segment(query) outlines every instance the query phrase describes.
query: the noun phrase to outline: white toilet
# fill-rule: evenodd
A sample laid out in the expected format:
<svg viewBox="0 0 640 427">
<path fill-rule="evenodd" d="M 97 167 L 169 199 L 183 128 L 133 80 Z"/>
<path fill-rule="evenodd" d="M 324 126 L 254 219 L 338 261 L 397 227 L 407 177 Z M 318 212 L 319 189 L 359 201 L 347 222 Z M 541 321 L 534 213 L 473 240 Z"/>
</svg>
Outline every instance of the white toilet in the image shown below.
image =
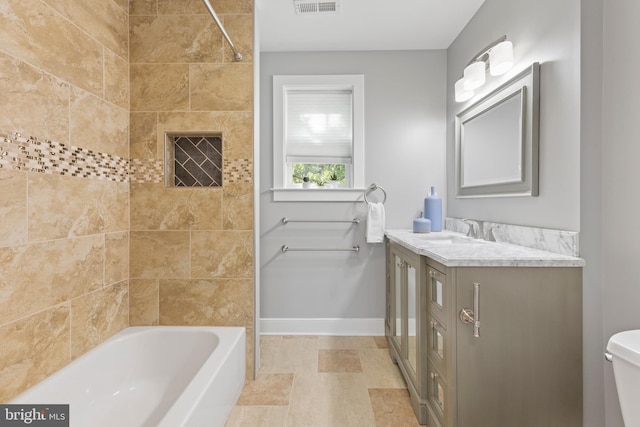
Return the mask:
<svg viewBox="0 0 640 427">
<path fill-rule="evenodd" d="M 631 330 L 618 333 L 612 336 L 609 341 L 607 347 L 607 359 L 613 362 L 614 375 L 624 422 L 626 427 L 636 427 L 640 425 L 640 330 Z"/>
</svg>

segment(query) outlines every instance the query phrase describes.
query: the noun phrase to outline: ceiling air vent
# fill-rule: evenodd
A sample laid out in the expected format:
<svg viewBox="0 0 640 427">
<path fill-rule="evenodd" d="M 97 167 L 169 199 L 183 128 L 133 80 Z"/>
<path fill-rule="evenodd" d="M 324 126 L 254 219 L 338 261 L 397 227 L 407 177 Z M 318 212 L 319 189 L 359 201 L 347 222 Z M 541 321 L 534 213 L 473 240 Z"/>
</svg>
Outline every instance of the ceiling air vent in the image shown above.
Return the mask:
<svg viewBox="0 0 640 427">
<path fill-rule="evenodd" d="M 313 15 L 336 14 L 339 9 L 339 1 L 323 1 L 301 0 L 294 0 L 296 14 L 301 15 Z"/>
</svg>

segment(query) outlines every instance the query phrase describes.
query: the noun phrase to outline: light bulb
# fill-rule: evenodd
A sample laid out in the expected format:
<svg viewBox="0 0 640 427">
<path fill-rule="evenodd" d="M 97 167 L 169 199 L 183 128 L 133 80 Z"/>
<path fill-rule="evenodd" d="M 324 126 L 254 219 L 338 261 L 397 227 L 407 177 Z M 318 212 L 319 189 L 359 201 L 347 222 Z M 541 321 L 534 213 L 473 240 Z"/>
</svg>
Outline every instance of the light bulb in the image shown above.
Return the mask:
<svg viewBox="0 0 640 427">
<path fill-rule="evenodd" d="M 485 72 L 486 68 L 486 64 L 482 61 L 478 61 L 471 64 L 467 66 L 464 70 L 464 90 L 474 90 L 484 84 L 486 79 Z"/>
<path fill-rule="evenodd" d="M 503 74 L 510 70 L 513 66 L 513 47 L 512 42 L 505 40 L 492 48 L 489 53 L 490 75 L 495 76 Z"/>
<path fill-rule="evenodd" d="M 464 102 L 470 99 L 474 94 L 474 90 L 466 90 L 464 87 L 464 78 L 460 78 L 455 84 L 454 88 L 455 90 L 455 102 Z"/>
</svg>

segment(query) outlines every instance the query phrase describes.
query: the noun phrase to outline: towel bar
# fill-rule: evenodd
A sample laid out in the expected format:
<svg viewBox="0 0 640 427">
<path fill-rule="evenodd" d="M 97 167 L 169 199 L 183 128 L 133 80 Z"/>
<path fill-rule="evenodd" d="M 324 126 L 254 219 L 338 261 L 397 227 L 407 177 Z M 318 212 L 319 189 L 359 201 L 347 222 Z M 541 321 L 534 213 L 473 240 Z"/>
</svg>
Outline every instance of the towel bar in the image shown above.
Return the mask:
<svg viewBox="0 0 640 427">
<path fill-rule="evenodd" d="M 284 244 L 281 248 L 282 253 L 290 252 L 346 252 L 344 251 L 351 252 L 359 252 L 360 248 L 359 245 L 355 245 L 351 248 L 291 248 Z"/>
<path fill-rule="evenodd" d="M 299 223 L 351 223 L 358 224 L 360 223 L 360 219 L 356 217 L 350 220 L 292 220 L 285 217 L 283 217 L 281 221 L 284 224 L 296 222 Z"/>
</svg>

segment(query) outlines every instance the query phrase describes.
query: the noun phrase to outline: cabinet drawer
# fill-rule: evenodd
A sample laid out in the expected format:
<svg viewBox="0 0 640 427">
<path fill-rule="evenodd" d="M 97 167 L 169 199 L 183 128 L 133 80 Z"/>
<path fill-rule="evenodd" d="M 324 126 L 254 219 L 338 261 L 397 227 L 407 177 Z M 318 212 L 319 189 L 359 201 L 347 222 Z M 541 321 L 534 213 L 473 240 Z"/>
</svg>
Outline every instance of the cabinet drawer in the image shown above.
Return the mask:
<svg viewBox="0 0 640 427">
<path fill-rule="evenodd" d="M 447 314 L 451 309 L 452 304 L 451 297 L 451 293 L 448 287 L 445 274 L 428 265 L 427 266 L 427 288 L 428 310 L 430 314 L 438 320 L 444 329 L 447 329 Z"/>
<path fill-rule="evenodd" d="M 429 362 L 435 364 L 440 371 L 446 373 L 445 362 L 449 356 L 450 342 L 450 334 L 436 319 L 431 317 L 428 321 L 427 326 L 427 357 L 429 358 Z"/>
<path fill-rule="evenodd" d="M 447 385 L 445 379 L 431 363 L 428 368 L 427 385 L 427 400 L 432 411 L 435 415 L 440 424 L 445 425 L 445 413 L 450 410 L 449 405 L 452 403 L 448 401 Z"/>
</svg>

